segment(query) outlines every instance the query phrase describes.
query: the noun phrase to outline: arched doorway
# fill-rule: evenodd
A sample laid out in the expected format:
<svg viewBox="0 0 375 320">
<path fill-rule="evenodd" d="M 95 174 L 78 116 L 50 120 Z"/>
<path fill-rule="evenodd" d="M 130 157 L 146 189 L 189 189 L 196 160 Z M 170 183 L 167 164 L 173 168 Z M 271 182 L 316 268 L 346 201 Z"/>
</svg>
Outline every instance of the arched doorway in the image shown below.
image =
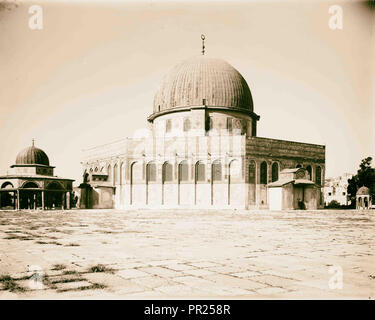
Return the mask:
<svg viewBox="0 0 375 320">
<path fill-rule="evenodd" d="M 19 191 L 19 209 L 35 210 L 36 209 L 40 207 L 42 207 L 42 200 L 41 191 L 38 184 L 30 181 L 23 184 Z"/>
<path fill-rule="evenodd" d="M 64 209 L 65 199 L 65 191 L 62 186 L 59 182 L 52 182 L 47 185 L 45 192 L 45 198 L 44 202 L 45 204 L 45 208 L 50 209 Z"/>
<path fill-rule="evenodd" d="M 16 208 L 16 199 L 17 193 L 12 183 L 10 182 L 5 182 L 1 185 L 0 194 L 0 209 L 9 210 L 15 210 Z"/>
</svg>

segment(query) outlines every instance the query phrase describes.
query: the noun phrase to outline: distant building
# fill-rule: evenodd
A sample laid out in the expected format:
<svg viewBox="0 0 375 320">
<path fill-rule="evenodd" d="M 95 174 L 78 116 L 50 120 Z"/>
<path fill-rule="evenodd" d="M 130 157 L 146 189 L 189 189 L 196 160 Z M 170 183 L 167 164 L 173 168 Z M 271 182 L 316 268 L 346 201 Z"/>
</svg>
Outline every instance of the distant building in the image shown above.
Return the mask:
<svg viewBox="0 0 375 320">
<path fill-rule="evenodd" d="M 57 177 L 53 175 L 54 166 L 50 166 L 48 157 L 44 151 L 35 147 L 33 141 L 33 145 L 21 151 L 17 156 L 15 164 L 11 166 L 12 172 L 4 176 L 0 176 L 0 209 L 7 210 L 14 210 L 29 209 L 33 210 L 40 209 L 70 209 L 70 201 L 72 190 L 72 183 L 74 180 Z"/>
<path fill-rule="evenodd" d="M 350 201 L 347 194 L 348 180 L 352 178 L 353 174 L 347 173 L 346 173 L 341 176 L 333 178 L 328 178 L 325 180 L 324 193 L 325 205 L 328 205 L 331 201 L 335 200 L 336 201 L 341 205 L 350 205 Z"/>
<path fill-rule="evenodd" d="M 86 150 L 83 163 L 83 172 L 84 180 L 81 185 L 80 208 L 237 208 L 242 209 L 261 208 L 268 209 L 271 197 L 285 196 L 284 203 L 278 198 L 272 201 L 272 207 L 277 209 L 284 208 L 297 209 L 302 206 L 314 209 L 323 207 L 323 186 L 325 171 L 325 146 L 257 137 L 257 123 L 260 117 L 254 111 L 252 95 L 247 83 L 240 73 L 226 61 L 207 57 L 203 55 L 185 61 L 175 66 L 165 77 L 154 99 L 153 113 L 148 117 L 149 127 L 148 134 L 141 138 L 126 138 L 114 143 Z M 268 185 L 281 179 L 279 185 L 272 185 L 273 189 L 270 194 Z M 301 170 L 284 171 L 301 167 Z"/>
</svg>

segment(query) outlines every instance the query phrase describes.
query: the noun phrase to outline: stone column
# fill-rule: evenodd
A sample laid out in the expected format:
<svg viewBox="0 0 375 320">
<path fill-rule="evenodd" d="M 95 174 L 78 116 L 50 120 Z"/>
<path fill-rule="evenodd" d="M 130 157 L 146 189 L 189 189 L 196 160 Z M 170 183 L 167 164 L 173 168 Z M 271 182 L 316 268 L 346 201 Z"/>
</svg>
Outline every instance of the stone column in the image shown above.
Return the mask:
<svg viewBox="0 0 375 320">
<path fill-rule="evenodd" d="M 17 210 L 20 210 L 20 191 L 21 190 L 17 189 Z"/>
<path fill-rule="evenodd" d="M 66 209 L 68 209 L 69 211 L 70 207 L 70 192 L 67 192 L 66 195 Z"/>
<path fill-rule="evenodd" d="M 45 203 L 44 190 L 42 192 L 42 210 L 46 209 L 45 208 Z"/>
<path fill-rule="evenodd" d="M 65 199 L 66 201 L 65 197 L 65 193 L 63 192 L 61 193 L 61 197 L 62 199 L 61 200 L 62 208 L 60 209 L 64 210 L 65 208 Z"/>
</svg>

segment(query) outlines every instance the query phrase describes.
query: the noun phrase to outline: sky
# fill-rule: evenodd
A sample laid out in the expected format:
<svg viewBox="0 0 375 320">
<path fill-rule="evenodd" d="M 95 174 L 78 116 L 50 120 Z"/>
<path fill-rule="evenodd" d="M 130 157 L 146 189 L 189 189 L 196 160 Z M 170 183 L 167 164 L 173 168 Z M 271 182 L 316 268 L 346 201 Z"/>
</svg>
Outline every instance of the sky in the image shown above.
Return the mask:
<svg viewBox="0 0 375 320">
<path fill-rule="evenodd" d="M 369 155 L 375 158 L 375 11 L 363 2 L 355 1 L 199 1 L 184 2 L 160 1 L 79 1 L 0 1 L 0 174 L 6 174 L 20 150 L 31 145 L 31 140 L 35 138 L 35 145 L 46 152 L 58 176 L 76 179 L 76 185 L 82 181 L 82 150 L 133 135 L 137 130 L 147 127 L 146 118 L 152 113 L 153 99 L 164 74 L 180 61 L 201 54 L 201 34 L 205 34 L 206 55 L 210 57 L 222 58 L 239 70 L 249 84 L 254 99 L 254 110 L 260 117 L 257 136 L 326 145 L 326 177 L 335 177 L 347 172 L 355 173 L 361 160 Z M 29 29 L 29 6 L 39 4 L 43 11 L 43 29 L 35 30 Z M 343 8 L 343 29 L 331 30 L 328 23 L 331 16 L 329 7 L 336 4 Z"/>
</svg>

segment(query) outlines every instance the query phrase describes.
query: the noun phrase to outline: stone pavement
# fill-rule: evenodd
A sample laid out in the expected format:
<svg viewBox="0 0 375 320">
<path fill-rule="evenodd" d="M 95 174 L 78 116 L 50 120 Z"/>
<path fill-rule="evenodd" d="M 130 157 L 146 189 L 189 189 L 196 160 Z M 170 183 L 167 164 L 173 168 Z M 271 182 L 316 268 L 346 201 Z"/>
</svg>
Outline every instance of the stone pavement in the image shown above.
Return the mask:
<svg viewBox="0 0 375 320">
<path fill-rule="evenodd" d="M 275 298 L 280 299 L 334 299 L 339 298 L 374 299 L 375 287 L 375 262 L 374 253 L 375 211 L 347 211 L 331 210 L 275 212 L 266 211 L 200 210 L 131 211 L 99 210 L 74 210 L 70 211 L 28 212 L 0 212 L 0 299 L 93 299 L 132 299 L 199 298 L 254 299 Z"/>
</svg>

